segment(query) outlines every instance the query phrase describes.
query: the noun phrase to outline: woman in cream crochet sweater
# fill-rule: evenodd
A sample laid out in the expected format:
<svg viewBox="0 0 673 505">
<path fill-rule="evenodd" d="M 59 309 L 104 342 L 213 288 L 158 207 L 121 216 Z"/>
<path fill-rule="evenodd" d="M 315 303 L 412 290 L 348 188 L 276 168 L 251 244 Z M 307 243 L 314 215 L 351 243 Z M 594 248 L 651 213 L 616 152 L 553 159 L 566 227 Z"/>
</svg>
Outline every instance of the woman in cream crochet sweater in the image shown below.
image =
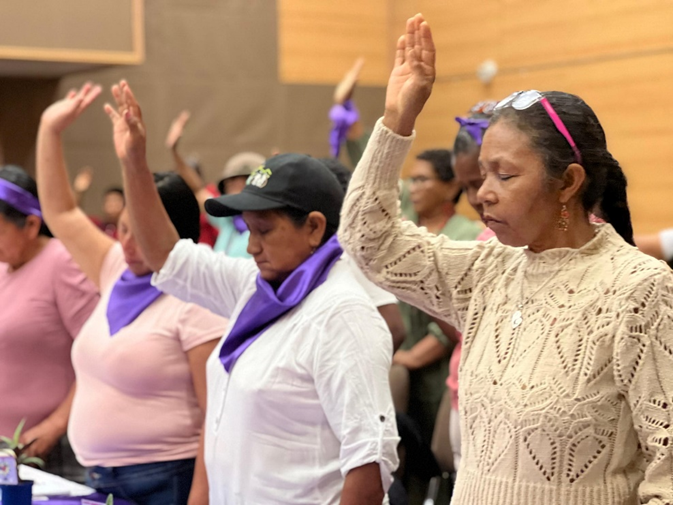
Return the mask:
<svg viewBox="0 0 673 505">
<path fill-rule="evenodd" d="M 403 161 L 412 142 L 414 122 L 430 94 L 434 77 L 434 47 L 429 27 L 419 15 L 409 20 L 406 35 L 398 41 L 396 61 L 388 86 L 385 111 L 356 170 L 344 206 L 339 235 L 342 244 L 372 280 L 408 302 L 455 325 L 464 334 L 460 386 L 463 457 L 454 495 L 454 505 L 672 505 L 673 497 L 673 279 L 667 267 L 633 248 L 624 174 L 607 149 L 604 132 L 592 110 L 580 98 L 564 93 L 522 92 L 501 102 L 482 143 L 480 162 L 485 181 L 479 192 L 487 224 L 499 238 L 482 243 L 453 242 L 397 217 L 398 180 Z M 595 208 L 609 224 L 590 224 L 589 212 Z"/>
</svg>

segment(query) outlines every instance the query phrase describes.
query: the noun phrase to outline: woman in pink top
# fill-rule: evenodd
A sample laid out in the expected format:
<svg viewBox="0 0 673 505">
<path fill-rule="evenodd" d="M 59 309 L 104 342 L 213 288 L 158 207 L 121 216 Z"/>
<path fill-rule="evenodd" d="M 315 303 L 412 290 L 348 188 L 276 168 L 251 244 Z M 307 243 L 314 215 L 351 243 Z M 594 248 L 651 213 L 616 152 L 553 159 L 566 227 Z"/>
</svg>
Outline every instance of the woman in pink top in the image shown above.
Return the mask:
<svg viewBox="0 0 673 505">
<path fill-rule="evenodd" d="M 70 359 L 70 352 L 73 340 L 98 301 L 97 291 L 75 264 L 61 243 L 52 237 L 42 220 L 35 181 L 18 166 L 5 166 L 0 169 L 0 308 L 0 397 L 2 404 L 0 411 L 0 435 L 11 435 L 21 420 L 25 419 L 24 443 L 35 440 L 29 450 L 30 454 L 48 458 L 49 470 L 60 474 L 64 473 L 63 460 L 68 455 L 61 452 L 68 446 L 59 442 L 65 434 L 71 405 L 75 378 Z"/>
<path fill-rule="evenodd" d="M 101 289 L 101 300 L 83 329 L 71 355 L 79 384 L 74 398 L 68 433 L 78 460 L 89 468 L 86 481 L 100 492 L 111 493 L 141 505 L 201 503 L 208 492 L 204 466 L 197 456 L 206 398 L 205 362 L 226 328 L 227 321 L 203 309 L 164 294 L 151 285 L 151 272 L 136 244 L 127 211 L 121 214 L 118 227 L 119 244 L 97 228 L 76 205 L 69 185 L 62 150 L 61 134 L 100 93 L 100 88 L 86 85 L 78 92 L 72 92 L 43 113 L 38 135 L 37 154 L 37 175 L 39 183 L 49 190 L 42 193 L 44 217 L 52 230 L 62 241 L 88 277 Z M 174 174 L 157 174 L 155 180 L 165 209 L 181 237 L 197 241 L 199 234 L 199 207 L 191 191 L 181 178 Z"/>
</svg>

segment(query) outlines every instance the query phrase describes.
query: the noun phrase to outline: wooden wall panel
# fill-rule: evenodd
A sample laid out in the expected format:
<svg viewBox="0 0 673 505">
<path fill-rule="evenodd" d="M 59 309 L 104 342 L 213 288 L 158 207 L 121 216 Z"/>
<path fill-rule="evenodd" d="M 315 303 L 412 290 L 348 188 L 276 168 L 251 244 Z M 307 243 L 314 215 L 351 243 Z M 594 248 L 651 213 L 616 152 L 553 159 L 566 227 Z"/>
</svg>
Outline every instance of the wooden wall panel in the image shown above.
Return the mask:
<svg viewBox="0 0 673 505">
<path fill-rule="evenodd" d="M 310 0 L 278 0 L 279 44 L 279 74 L 281 82 L 298 84 L 332 84 L 338 82 L 358 57 L 365 56 L 366 62 L 360 81 L 366 85 L 382 85 L 386 83 L 389 73 L 389 43 L 388 0 L 341 0 L 333 2 Z"/>
<path fill-rule="evenodd" d="M 144 27 L 143 0 L 99 0 L 95 2 L 84 0 L 32 0 L 28 2 L 0 2 L 0 60 L 10 60 L 108 64 L 140 64 L 144 56 Z"/>
<path fill-rule="evenodd" d="M 474 75 L 479 64 L 488 58 L 496 60 L 501 68 L 508 69 L 569 64 L 580 61 L 591 61 L 642 53 L 673 50 L 673 4 L 667 0 L 552 0 L 456 0 L 449 2 L 442 0 L 390 0 L 397 5 L 398 19 L 407 17 L 421 11 L 433 28 L 438 51 L 438 76 Z"/>
</svg>

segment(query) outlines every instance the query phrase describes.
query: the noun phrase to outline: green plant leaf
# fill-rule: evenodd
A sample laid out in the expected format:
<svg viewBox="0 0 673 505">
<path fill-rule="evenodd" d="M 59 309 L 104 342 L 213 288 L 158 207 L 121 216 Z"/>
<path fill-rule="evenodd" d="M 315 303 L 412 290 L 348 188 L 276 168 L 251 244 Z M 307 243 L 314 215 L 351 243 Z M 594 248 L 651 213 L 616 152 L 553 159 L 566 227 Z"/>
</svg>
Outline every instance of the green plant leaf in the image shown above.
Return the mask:
<svg viewBox="0 0 673 505">
<path fill-rule="evenodd" d="M 112 494 L 109 494 L 106 501 L 106 505 L 114 505 L 114 499 Z"/>
<path fill-rule="evenodd" d="M 0 449 L 0 456 L 9 456 L 15 459 L 17 458 L 16 452 L 12 449 L 11 448 L 7 448 L 5 449 Z"/>
<path fill-rule="evenodd" d="M 15 447 L 19 446 L 19 438 L 20 440 L 21 433 L 25 424 L 26 420 L 27 419 L 23 418 L 17 427 L 14 434 L 13 441 Z"/>
<path fill-rule="evenodd" d="M 18 459 L 18 463 L 21 464 L 32 464 L 36 465 L 40 467 L 44 467 L 45 465 L 44 461 L 41 458 L 37 457 L 19 457 Z"/>
<path fill-rule="evenodd" d="M 11 449 L 13 449 L 15 448 L 13 439 L 3 436 L 0 436 L 0 440 Z"/>
</svg>

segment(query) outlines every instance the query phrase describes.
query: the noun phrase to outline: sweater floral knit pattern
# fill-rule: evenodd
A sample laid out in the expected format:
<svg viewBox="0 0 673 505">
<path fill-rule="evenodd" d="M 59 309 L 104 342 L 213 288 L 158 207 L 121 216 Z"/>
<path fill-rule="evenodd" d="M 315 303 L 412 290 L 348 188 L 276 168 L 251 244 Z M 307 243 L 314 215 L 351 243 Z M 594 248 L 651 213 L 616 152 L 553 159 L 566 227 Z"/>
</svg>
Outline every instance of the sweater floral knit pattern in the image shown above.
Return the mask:
<svg viewBox="0 0 673 505">
<path fill-rule="evenodd" d="M 673 505 L 673 276 L 667 266 L 629 246 L 609 224 L 595 226 L 596 236 L 580 249 L 554 249 L 536 254 L 526 249 L 504 246 L 495 239 L 480 243 L 453 242 L 397 218 L 398 180 L 402 163 L 414 137 L 399 137 L 379 122 L 352 180 L 342 214 L 339 240 L 371 280 L 408 302 L 456 326 L 464 334 L 460 371 L 462 461 L 453 498 L 453 505 L 629 505 L 634 504 Z M 511 318 L 522 304 L 522 324 L 515 328 Z"/>
</svg>

